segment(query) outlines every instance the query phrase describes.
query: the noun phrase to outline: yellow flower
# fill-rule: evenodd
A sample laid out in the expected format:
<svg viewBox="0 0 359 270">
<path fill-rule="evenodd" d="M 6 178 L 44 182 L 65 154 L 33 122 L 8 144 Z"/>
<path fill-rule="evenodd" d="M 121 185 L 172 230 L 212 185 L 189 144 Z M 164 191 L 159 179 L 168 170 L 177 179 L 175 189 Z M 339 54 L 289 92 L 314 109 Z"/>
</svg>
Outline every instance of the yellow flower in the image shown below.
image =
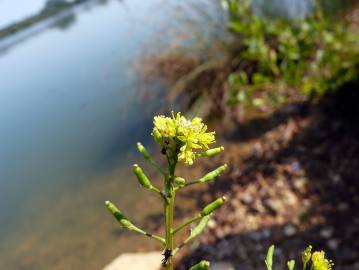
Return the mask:
<svg viewBox="0 0 359 270">
<path fill-rule="evenodd" d="M 153 134 L 160 134 L 159 135 L 164 139 L 168 139 L 167 143 L 176 143 L 177 147 L 173 147 L 180 151 L 177 153 L 179 161 L 192 165 L 198 150 L 205 150 L 210 147 L 207 146 L 215 142 L 215 132 L 207 132 L 207 126 L 203 123 L 201 118 L 196 117 L 191 120 L 187 119 L 179 113 L 175 114 L 172 111 L 172 117 L 158 116 L 154 117 L 154 125 Z M 160 142 L 162 146 L 167 147 L 162 140 Z M 156 140 L 158 141 L 159 136 L 157 135 Z"/>
<path fill-rule="evenodd" d="M 154 131 L 158 132 L 163 137 L 174 137 L 176 134 L 176 128 L 175 124 L 171 118 L 166 117 L 162 115 L 158 116 L 155 116 L 154 119 Z"/>
<path fill-rule="evenodd" d="M 332 270 L 332 266 L 334 265 L 331 260 L 326 259 L 324 251 L 317 251 L 313 253 L 312 258 L 312 269 L 315 270 Z"/>
</svg>

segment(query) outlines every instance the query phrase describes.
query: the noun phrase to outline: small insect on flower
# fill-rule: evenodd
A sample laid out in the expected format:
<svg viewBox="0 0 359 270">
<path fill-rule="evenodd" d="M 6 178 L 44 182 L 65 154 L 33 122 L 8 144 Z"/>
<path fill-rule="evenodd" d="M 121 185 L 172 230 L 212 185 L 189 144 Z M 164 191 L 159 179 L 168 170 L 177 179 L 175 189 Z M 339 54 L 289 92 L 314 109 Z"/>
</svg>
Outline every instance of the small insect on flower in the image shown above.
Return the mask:
<svg viewBox="0 0 359 270">
<path fill-rule="evenodd" d="M 172 250 L 167 248 L 166 248 L 163 253 L 162 255 L 164 255 L 164 257 L 161 262 L 163 267 L 167 266 L 169 258 L 172 256 Z"/>
</svg>

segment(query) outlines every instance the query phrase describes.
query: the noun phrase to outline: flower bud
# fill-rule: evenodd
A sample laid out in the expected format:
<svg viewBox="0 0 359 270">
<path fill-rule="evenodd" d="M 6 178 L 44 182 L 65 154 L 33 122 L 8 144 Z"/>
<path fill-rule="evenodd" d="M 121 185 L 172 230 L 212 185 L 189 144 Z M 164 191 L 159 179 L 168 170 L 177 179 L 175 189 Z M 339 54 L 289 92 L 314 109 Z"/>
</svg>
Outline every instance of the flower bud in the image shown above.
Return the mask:
<svg viewBox="0 0 359 270">
<path fill-rule="evenodd" d="M 204 183 L 205 183 L 213 180 L 225 171 L 227 167 L 227 165 L 225 164 L 212 171 L 208 173 L 199 180 Z"/>
<path fill-rule="evenodd" d="M 273 258 L 274 251 L 275 247 L 274 245 L 271 245 L 268 250 L 267 253 L 265 261 L 267 268 L 267 270 L 272 270 Z"/>
<path fill-rule="evenodd" d="M 202 217 L 206 216 L 210 214 L 223 205 L 226 199 L 225 197 L 223 197 L 216 199 L 216 200 L 209 204 L 201 211 L 201 215 Z"/>
<path fill-rule="evenodd" d="M 207 261 L 203 260 L 201 262 L 191 267 L 189 270 L 208 270 L 210 265 L 211 264 Z"/>
<path fill-rule="evenodd" d="M 179 186 L 183 186 L 185 183 L 186 182 L 184 178 L 180 177 L 175 177 L 174 179 L 174 183 Z"/>
<path fill-rule="evenodd" d="M 302 259 L 303 265 L 308 265 L 306 264 L 310 261 L 312 254 L 311 255 L 312 247 L 310 244 L 302 253 Z"/>
<path fill-rule="evenodd" d="M 291 260 L 287 262 L 288 269 L 290 270 L 294 270 L 295 262 L 294 260 Z"/>
<path fill-rule="evenodd" d="M 149 153 L 143 145 L 139 142 L 137 144 L 137 148 L 138 150 L 141 154 L 145 160 L 150 160 L 151 157 Z"/>
<path fill-rule="evenodd" d="M 142 169 L 136 164 L 134 164 L 133 167 L 133 171 L 134 173 L 137 177 L 140 184 L 144 187 L 150 189 L 152 189 L 153 185 L 152 184 L 148 178 L 144 173 Z"/>
<path fill-rule="evenodd" d="M 217 147 L 217 148 L 210 149 L 200 154 L 201 157 L 212 157 L 220 153 L 224 150 L 224 148 L 222 145 L 221 147 Z"/>
</svg>

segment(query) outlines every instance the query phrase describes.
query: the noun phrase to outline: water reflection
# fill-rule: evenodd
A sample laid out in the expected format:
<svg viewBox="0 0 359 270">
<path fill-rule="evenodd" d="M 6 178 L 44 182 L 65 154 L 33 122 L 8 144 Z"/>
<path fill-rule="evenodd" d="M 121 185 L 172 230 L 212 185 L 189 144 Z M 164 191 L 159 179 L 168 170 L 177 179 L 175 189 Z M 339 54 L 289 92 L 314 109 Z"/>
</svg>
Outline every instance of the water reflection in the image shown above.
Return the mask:
<svg viewBox="0 0 359 270">
<path fill-rule="evenodd" d="M 161 105 L 161 86 L 152 87 L 152 93 L 144 98 L 138 90 L 138 75 L 132 63 L 141 52 L 144 43 L 160 28 L 165 15 L 158 8 L 162 0 L 145 1 L 133 0 L 126 3 L 118 1 L 95 1 L 69 10 L 58 21 L 58 15 L 33 26 L 37 31 L 28 29 L 3 40 L 1 44 L 9 49 L 0 55 L 0 139 L 0 269 L 82 269 L 80 265 L 68 268 L 97 252 L 92 243 L 102 245 L 107 252 L 96 262 L 89 262 L 87 269 L 98 269 L 118 253 L 122 249 L 109 241 L 105 248 L 106 239 L 114 239 L 113 229 L 118 227 L 103 209 L 103 201 L 109 198 L 119 201 L 124 208 L 133 211 L 137 204 L 130 195 L 136 190 L 136 183 L 127 172 L 130 163 L 134 161 L 132 150 L 139 140 L 146 141 L 150 132 L 151 118 Z M 104 233 L 99 235 L 97 229 L 105 224 Z M 137 216 L 140 220 L 149 210 L 145 210 Z M 123 250 L 128 243 L 126 238 L 125 242 L 120 242 Z M 80 254 L 83 246 L 90 253 Z M 118 193 L 122 191 L 125 195 L 118 200 Z M 148 25 L 143 27 L 144 17 Z M 149 13 L 157 16 L 148 18 Z M 54 259 L 58 261 L 55 268 Z M 141 206 L 141 198 L 137 203 Z"/>
<path fill-rule="evenodd" d="M 289 17 L 300 17 L 304 16 L 312 9 L 313 5 L 313 0 L 273 0 L 269 1 L 265 0 L 254 0 L 254 6 L 258 13 L 262 15 L 273 17 L 279 16 L 291 18 Z"/>
</svg>

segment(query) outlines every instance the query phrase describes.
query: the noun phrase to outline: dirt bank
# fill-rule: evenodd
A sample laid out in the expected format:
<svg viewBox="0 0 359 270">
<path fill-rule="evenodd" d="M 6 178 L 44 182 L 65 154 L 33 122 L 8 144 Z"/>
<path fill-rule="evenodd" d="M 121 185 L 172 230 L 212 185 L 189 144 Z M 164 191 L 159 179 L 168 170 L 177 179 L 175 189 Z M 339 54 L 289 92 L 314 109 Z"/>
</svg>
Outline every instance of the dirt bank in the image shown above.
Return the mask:
<svg viewBox="0 0 359 270">
<path fill-rule="evenodd" d="M 278 246 L 276 264 L 284 269 L 284 258 L 298 258 L 300 252 L 308 243 L 319 249 L 324 249 L 336 264 L 335 270 L 352 270 L 359 269 L 359 192 L 359 94 L 356 85 L 346 87 L 336 95 L 323 98 L 315 105 L 305 102 L 301 102 L 289 104 L 267 117 L 255 118 L 243 123 L 219 128 L 222 132 L 222 141 L 227 149 L 221 159 L 231 165 L 229 172 L 200 195 L 196 194 L 199 206 L 219 195 L 225 193 L 229 200 L 227 204 L 219 210 L 202 239 L 200 245 L 184 256 L 178 269 L 184 269 L 200 258 L 208 259 L 212 261 L 231 261 L 237 269 L 248 270 L 263 268 L 263 261 L 266 248 L 272 243 Z"/>
</svg>

